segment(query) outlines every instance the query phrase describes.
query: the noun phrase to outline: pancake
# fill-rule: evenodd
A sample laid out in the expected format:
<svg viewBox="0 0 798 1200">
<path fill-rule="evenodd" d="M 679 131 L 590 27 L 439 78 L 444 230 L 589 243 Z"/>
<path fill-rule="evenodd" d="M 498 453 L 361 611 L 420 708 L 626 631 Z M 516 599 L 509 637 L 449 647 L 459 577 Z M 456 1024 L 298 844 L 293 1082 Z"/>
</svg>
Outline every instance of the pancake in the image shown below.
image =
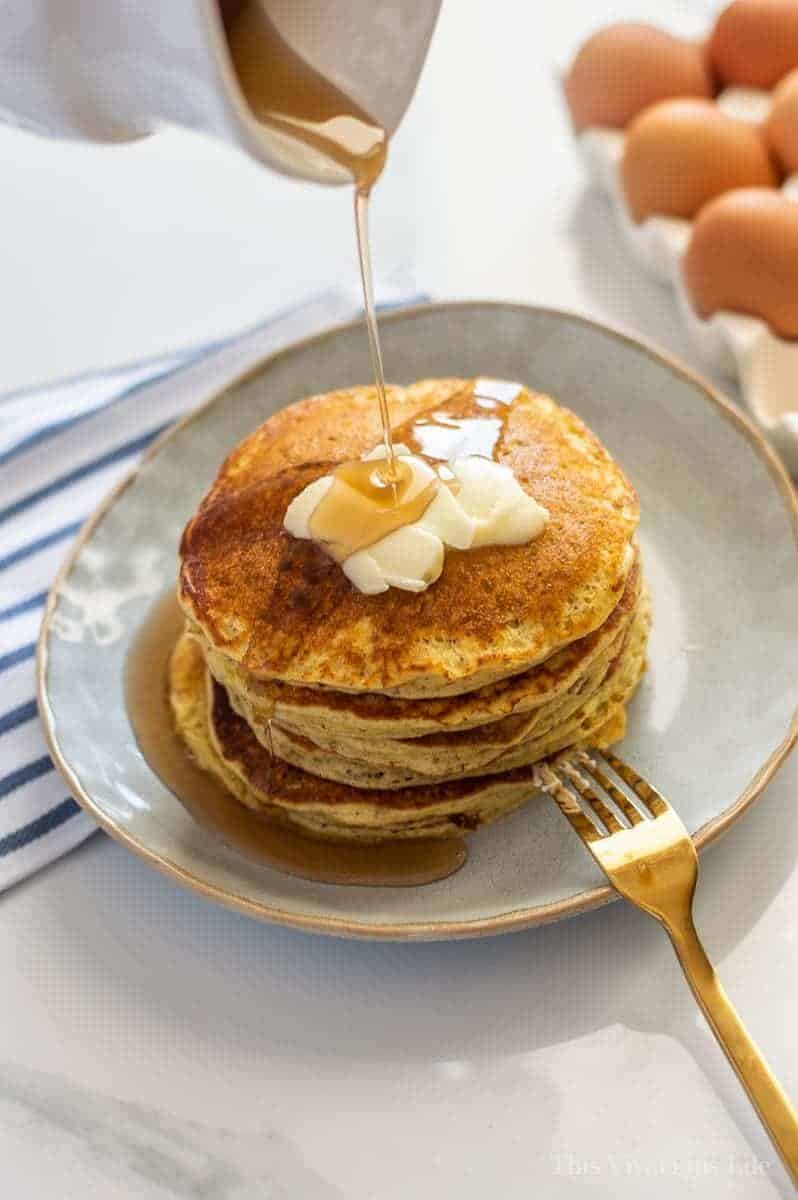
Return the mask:
<svg viewBox="0 0 798 1200">
<path fill-rule="evenodd" d="M 198 764 L 221 780 L 235 800 L 254 810 L 289 823 L 317 837 L 374 841 L 403 837 L 453 836 L 476 828 L 515 809 L 536 794 L 534 766 L 526 766 L 499 775 L 471 778 L 400 790 L 368 790 L 321 779 L 270 756 L 243 719 L 234 712 L 222 687 L 212 679 L 205 665 L 201 648 L 195 638 L 185 635 L 179 640 L 170 664 L 170 697 L 177 728 Z M 591 744 L 601 746 L 623 734 L 623 708 L 596 714 L 597 728 L 584 731 Z"/>
<path fill-rule="evenodd" d="M 271 729 L 277 753 L 295 762 L 290 748 L 300 740 L 332 754 L 377 767 L 411 767 L 413 773 L 433 777 L 450 776 L 486 764 L 535 732 L 549 728 L 571 707 L 578 705 L 584 691 L 594 692 L 606 675 L 611 656 L 595 664 L 570 691 L 530 713 L 515 714 L 497 721 L 462 730 L 427 735 L 413 739 L 363 737 L 351 738 L 328 731 L 320 735 L 315 728 L 297 730 L 284 727 L 277 718 L 265 721 L 253 713 L 245 701 L 228 690 L 231 705 L 247 722 L 264 745 L 268 743 L 267 729 Z M 618 654 L 623 637 L 613 647 L 614 656 Z M 283 754 L 279 747 L 285 744 L 289 753 Z"/>
<path fill-rule="evenodd" d="M 487 546 L 467 551 L 448 550 L 442 577 L 422 595 L 392 589 L 374 597 L 356 591 L 333 560 L 311 542 L 293 538 L 281 528 L 287 505 L 302 489 L 338 463 L 371 450 L 381 439 L 373 387 L 312 396 L 277 413 L 232 452 L 183 536 L 179 596 L 191 628 L 201 640 L 218 676 L 229 661 L 253 681 L 275 680 L 291 686 L 415 699 L 459 695 L 531 669 L 562 648 L 600 629 L 617 606 L 634 560 L 632 540 L 639 516 L 635 490 L 601 444 L 576 416 L 544 396 L 525 390 L 507 411 L 494 457 L 511 468 L 522 487 L 551 513 L 542 536 L 522 546 Z M 456 420 L 485 419 L 468 381 L 433 380 L 389 390 L 389 408 L 395 440 L 414 446 L 412 422 L 421 415 L 443 410 Z"/>
<path fill-rule="evenodd" d="M 634 490 L 601 444 L 574 415 L 544 396 L 522 388 L 509 406 L 475 395 L 474 382 L 449 378 L 388 390 L 394 439 L 418 451 L 424 424 L 460 431 L 488 428 L 496 442 L 492 454 L 550 514 L 541 535 L 527 544 L 447 550 L 441 577 L 424 592 L 360 593 L 321 548 L 282 530 L 286 508 L 305 486 L 380 442 L 374 389 L 360 388 L 312 397 L 277 413 L 233 451 L 182 537 L 179 593 L 187 628 L 170 661 L 170 696 L 177 729 L 200 765 L 222 781 L 236 802 L 319 837 L 364 840 L 455 835 L 493 820 L 535 795 L 535 763 L 574 746 L 606 746 L 625 734 L 625 711 L 645 668 L 650 606 L 635 538 L 639 507 Z"/>
<path fill-rule="evenodd" d="M 630 625 L 641 594 L 642 578 L 638 552 L 621 598 L 605 623 L 597 630 L 557 652 L 542 664 L 474 691 L 450 697 L 419 700 L 364 693 L 360 695 L 316 688 L 298 688 L 272 681 L 254 680 L 239 666 L 202 643 L 206 661 L 215 678 L 224 685 L 238 712 L 255 726 L 271 719 L 283 729 L 308 737 L 319 745 L 345 754 L 349 741 L 379 745 L 387 739 L 407 739 L 468 729 L 533 711 L 543 714 L 561 697 L 582 685 L 588 671 L 609 660 L 620 637 Z"/>
<path fill-rule="evenodd" d="M 557 707 L 546 722 L 533 717 L 517 717 L 454 735 L 434 735 L 428 739 L 383 743 L 362 741 L 347 754 L 320 747 L 309 739 L 283 730 L 274 721 L 271 726 L 271 747 L 277 757 L 316 776 L 362 788 L 394 789 L 422 787 L 432 782 L 505 772 L 536 762 L 571 744 L 581 744 L 587 732 L 603 726 L 614 712 L 625 705 L 637 686 L 645 666 L 645 649 L 650 623 L 650 605 L 645 595 L 632 626 L 612 660 L 603 666 L 589 682 Z M 270 745 L 266 727 L 248 722 L 249 727 L 264 747 Z"/>
</svg>

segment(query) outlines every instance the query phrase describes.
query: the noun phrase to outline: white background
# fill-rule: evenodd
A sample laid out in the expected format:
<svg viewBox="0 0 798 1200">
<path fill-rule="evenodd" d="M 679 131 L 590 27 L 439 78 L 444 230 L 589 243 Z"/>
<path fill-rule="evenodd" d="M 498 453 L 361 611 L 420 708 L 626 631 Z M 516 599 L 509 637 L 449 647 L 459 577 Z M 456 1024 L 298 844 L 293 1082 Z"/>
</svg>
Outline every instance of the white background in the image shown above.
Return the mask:
<svg viewBox="0 0 798 1200">
<path fill-rule="evenodd" d="M 168 883 L 102 836 L 0 899 L 0 1191 L 16 1200 L 200 1197 L 211 1200 L 445 1197 L 644 1197 L 762 1198 L 792 1193 L 729 1068 L 697 1013 L 661 932 L 644 916 L 619 904 L 555 927 L 479 942 L 433 946 L 351 944 L 272 929 L 217 909 Z M 214 337 L 257 320 L 280 296 L 289 302 L 333 282 L 350 288 L 355 274 L 349 195 L 277 179 L 226 148 L 172 131 L 122 149 L 56 144 L 0 132 L 0 311 L 3 333 L 0 391 Z M 380 275 L 435 294 L 529 300 L 573 308 L 640 334 L 695 365 L 669 292 L 643 278 L 625 253 L 603 201 L 583 189 L 552 74 L 589 28 L 619 14 L 694 21 L 707 4 L 447 0 L 416 101 L 397 137 L 375 205 L 374 228 Z M 798 1096 L 798 1057 L 794 1021 L 798 980 L 797 763 L 790 763 L 751 813 L 705 858 L 697 907 L 698 924 L 731 994 L 789 1091 Z"/>
</svg>

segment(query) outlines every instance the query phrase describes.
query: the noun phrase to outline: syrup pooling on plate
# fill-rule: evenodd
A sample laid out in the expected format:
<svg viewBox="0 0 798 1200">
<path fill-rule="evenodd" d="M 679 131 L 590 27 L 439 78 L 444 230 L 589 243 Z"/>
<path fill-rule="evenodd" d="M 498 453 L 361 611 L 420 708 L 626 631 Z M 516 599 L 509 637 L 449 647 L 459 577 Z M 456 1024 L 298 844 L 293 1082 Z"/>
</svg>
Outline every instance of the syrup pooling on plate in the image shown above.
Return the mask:
<svg viewBox="0 0 798 1200">
<path fill-rule="evenodd" d="M 374 845 L 315 839 L 238 803 L 221 782 L 194 763 L 176 730 L 167 689 L 168 663 L 184 625 L 184 617 L 174 594 L 169 593 L 154 605 L 130 647 L 125 670 L 126 707 L 137 745 L 149 766 L 203 829 L 250 860 L 302 878 L 337 884 L 380 886 L 414 886 L 443 879 L 459 869 L 466 862 L 467 850 L 463 838 L 424 838 Z M 267 736 L 271 742 L 270 722 Z"/>
</svg>

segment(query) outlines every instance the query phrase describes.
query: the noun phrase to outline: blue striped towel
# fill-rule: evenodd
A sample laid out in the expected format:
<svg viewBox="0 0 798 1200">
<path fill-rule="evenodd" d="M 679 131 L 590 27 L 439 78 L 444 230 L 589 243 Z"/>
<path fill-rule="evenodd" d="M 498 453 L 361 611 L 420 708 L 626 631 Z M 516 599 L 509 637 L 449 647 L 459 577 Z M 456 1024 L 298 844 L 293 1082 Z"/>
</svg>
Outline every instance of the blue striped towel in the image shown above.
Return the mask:
<svg viewBox="0 0 798 1200">
<path fill-rule="evenodd" d="M 47 589 L 85 518 L 166 426 L 277 346 L 358 312 L 354 298 L 338 292 L 324 294 L 293 309 L 273 314 L 269 319 L 237 337 L 112 370 L 85 375 L 50 386 L 0 398 L 0 892 L 72 849 L 97 828 L 69 795 L 49 756 L 39 723 L 35 695 L 35 645 Z"/>
</svg>

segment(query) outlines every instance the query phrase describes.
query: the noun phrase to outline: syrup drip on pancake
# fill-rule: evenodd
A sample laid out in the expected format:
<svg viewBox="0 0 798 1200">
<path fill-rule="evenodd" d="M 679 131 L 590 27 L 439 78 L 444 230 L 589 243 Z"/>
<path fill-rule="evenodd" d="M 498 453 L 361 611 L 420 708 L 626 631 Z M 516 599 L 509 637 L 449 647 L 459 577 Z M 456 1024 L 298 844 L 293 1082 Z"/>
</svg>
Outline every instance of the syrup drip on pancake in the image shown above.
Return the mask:
<svg viewBox="0 0 798 1200">
<path fill-rule="evenodd" d="M 503 423 L 498 417 L 454 418 L 444 413 L 434 413 L 429 417 L 421 418 L 412 424 L 412 439 L 418 452 L 426 458 L 446 463 L 455 458 L 474 455 L 493 459 L 495 449 L 501 435 Z"/>
<path fill-rule="evenodd" d="M 512 404 L 522 391 L 521 385 L 509 381 L 477 378 L 470 391 L 476 405 L 482 412 L 495 414 L 482 416 L 457 416 L 445 411 L 436 411 L 418 418 L 410 425 L 407 440 L 411 447 L 426 459 L 448 463 L 457 458 L 472 456 L 494 459 Z M 438 468 L 438 474 L 456 494 L 458 484 L 450 467 Z"/>
<path fill-rule="evenodd" d="M 310 527 L 313 538 L 324 545 L 331 557 L 340 563 L 356 552 L 373 544 L 397 529 L 412 523 L 421 517 L 433 499 L 440 485 L 439 477 L 423 470 L 423 465 L 413 459 L 396 459 L 395 478 L 387 482 L 378 469 L 385 464 L 377 461 L 355 461 L 345 463 L 334 471 L 331 486 L 311 516 Z"/>
<path fill-rule="evenodd" d="M 270 767 L 274 766 L 275 756 L 273 737 L 273 720 L 270 716 L 266 721 L 266 738 L 269 757 Z"/>
</svg>

